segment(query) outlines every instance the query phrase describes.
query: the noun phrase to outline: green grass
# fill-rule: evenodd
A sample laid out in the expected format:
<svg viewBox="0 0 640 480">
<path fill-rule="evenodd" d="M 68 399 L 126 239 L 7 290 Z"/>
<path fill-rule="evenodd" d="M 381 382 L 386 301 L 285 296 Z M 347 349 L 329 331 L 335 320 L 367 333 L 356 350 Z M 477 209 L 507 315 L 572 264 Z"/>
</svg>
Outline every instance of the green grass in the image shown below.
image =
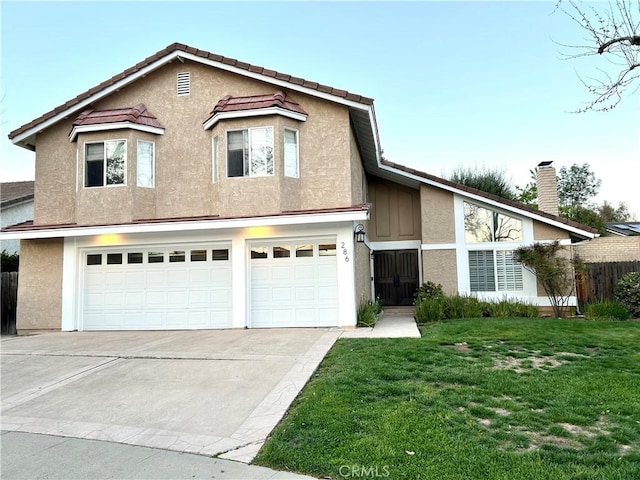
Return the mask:
<svg viewBox="0 0 640 480">
<path fill-rule="evenodd" d="M 323 478 L 356 478 L 431 479 L 640 479 L 640 324 L 548 319 L 472 319 L 441 322 L 424 327 L 421 339 L 351 339 L 338 341 L 256 458 L 255 463 L 279 469 L 296 471 Z"/>
</svg>

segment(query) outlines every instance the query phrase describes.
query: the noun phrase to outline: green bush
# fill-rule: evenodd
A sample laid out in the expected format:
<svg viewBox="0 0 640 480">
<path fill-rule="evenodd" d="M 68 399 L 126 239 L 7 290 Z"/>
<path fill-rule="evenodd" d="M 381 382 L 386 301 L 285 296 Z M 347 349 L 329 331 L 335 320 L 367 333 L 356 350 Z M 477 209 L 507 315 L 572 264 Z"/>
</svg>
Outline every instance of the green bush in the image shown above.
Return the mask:
<svg viewBox="0 0 640 480">
<path fill-rule="evenodd" d="M 19 254 L 10 254 L 5 250 L 0 251 L 0 258 L 1 262 L 0 267 L 0 271 L 7 272 L 13 272 L 18 271 L 19 267 Z"/>
<path fill-rule="evenodd" d="M 538 307 L 519 300 L 481 301 L 475 297 L 467 295 L 439 296 L 426 296 L 418 294 L 416 298 L 416 317 L 419 323 L 424 323 L 450 319 L 489 317 L 535 317 L 539 316 Z"/>
<path fill-rule="evenodd" d="M 421 301 L 428 298 L 440 298 L 444 296 L 443 288 L 441 284 L 437 284 L 431 281 L 428 281 L 420 286 L 415 295 L 414 305 Z"/>
<path fill-rule="evenodd" d="M 373 327 L 382 311 L 382 301 L 377 297 L 375 301 L 370 300 L 361 304 L 358 308 L 357 315 L 357 327 Z"/>
<path fill-rule="evenodd" d="M 619 280 L 614 289 L 615 298 L 627 308 L 632 317 L 640 317 L 640 272 L 630 272 L 625 275 Z"/>
<path fill-rule="evenodd" d="M 630 312 L 623 303 L 612 301 L 601 301 L 603 302 L 591 303 L 586 304 L 585 309 L 585 319 L 590 320 L 627 320 L 630 316 Z"/>
</svg>

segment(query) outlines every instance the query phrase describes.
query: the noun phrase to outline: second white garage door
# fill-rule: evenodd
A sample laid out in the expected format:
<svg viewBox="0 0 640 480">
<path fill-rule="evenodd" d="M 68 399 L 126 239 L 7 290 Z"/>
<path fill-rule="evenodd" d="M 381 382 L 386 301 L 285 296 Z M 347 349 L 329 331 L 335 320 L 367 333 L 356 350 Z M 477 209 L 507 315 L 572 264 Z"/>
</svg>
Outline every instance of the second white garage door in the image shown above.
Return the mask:
<svg viewBox="0 0 640 480">
<path fill-rule="evenodd" d="M 228 246 L 197 245 L 193 246 L 151 247 L 130 247 L 126 249 L 88 250 L 83 255 L 82 330 L 148 330 L 228 328 L 232 326 L 231 305 L 231 269 L 230 250 Z"/>
<path fill-rule="evenodd" d="M 338 310 L 336 249 L 335 240 L 284 240 L 275 242 L 255 244 L 250 245 L 251 294 L 250 326 L 254 328 L 275 327 L 305 327 L 338 326 Z"/>
</svg>

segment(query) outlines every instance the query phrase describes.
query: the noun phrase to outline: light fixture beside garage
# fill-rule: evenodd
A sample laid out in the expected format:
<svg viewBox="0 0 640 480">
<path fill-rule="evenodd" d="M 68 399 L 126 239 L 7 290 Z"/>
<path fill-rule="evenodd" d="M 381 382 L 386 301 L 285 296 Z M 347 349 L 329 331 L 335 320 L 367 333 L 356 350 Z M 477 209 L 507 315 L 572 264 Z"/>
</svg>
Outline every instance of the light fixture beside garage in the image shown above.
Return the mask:
<svg viewBox="0 0 640 480">
<path fill-rule="evenodd" d="M 365 241 L 366 231 L 365 233 L 364 226 L 361 224 L 357 224 L 354 229 L 354 235 L 357 243 L 364 243 Z"/>
</svg>

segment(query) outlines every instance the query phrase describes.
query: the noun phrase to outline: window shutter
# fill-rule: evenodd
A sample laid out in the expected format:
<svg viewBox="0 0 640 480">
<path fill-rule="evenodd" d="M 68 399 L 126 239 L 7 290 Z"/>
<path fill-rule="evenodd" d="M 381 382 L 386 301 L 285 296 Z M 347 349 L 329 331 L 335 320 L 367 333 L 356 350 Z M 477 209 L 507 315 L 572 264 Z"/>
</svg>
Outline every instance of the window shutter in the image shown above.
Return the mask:
<svg viewBox="0 0 640 480">
<path fill-rule="evenodd" d="M 470 280 L 470 291 L 475 292 L 496 291 L 493 250 L 481 250 L 479 251 L 468 251 Z"/>
<path fill-rule="evenodd" d="M 523 282 L 522 265 L 515 261 L 513 251 L 496 251 L 496 267 L 498 282 L 498 291 L 523 291 Z"/>
<path fill-rule="evenodd" d="M 177 74 L 177 96 L 185 96 L 190 94 L 190 72 L 181 72 Z"/>
</svg>

